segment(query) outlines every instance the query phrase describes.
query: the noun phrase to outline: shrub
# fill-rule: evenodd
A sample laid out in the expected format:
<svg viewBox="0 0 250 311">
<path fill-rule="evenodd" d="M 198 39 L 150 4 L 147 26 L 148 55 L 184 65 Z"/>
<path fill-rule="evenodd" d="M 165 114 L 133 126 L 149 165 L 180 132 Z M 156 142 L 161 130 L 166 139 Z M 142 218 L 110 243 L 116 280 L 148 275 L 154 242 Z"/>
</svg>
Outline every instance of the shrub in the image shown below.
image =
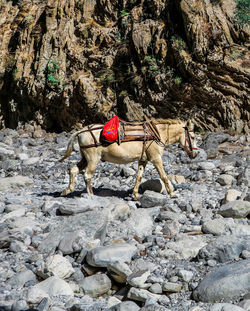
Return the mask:
<svg viewBox="0 0 250 311">
<path fill-rule="evenodd" d="M 242 25 L 248 25 L 249 27 L 250 19 L 250 1 L 248 0 L 236 0 L 236 18 L 239 24 Z"/>
</svg>

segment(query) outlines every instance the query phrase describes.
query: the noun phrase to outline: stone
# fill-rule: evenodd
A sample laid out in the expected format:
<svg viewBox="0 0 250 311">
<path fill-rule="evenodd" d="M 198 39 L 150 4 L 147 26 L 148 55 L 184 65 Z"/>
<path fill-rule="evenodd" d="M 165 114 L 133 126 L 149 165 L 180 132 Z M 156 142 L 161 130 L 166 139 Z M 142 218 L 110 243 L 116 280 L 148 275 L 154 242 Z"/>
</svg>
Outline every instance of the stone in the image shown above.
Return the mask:
<svg viewBox="0 0 250 311">
<path fill-rule="evenodd" d="M 85 278 L 81 281 L 80 282 L 80 286 L 86 295 L 89 295 L 93 297 L 97 297 L 109 291 L 111 287 L 111 282 L 109 278 L 104 274 L 96 274 Z"/>
<path fill-rule="evenodd" d="M 154 299 L 152 300 L 158 301 L 160 299 L 161 295 L 151 293 L 148 291 L 144 289 L 141 289 L 133 287 L 129 290 L 127 297 L 132 300 L 144 302 L 149 299 Z"/>
<path fill-rule="evenodd" d="M 166 189 L 164 184 L 161 179 L 150 179 L 152 180 L 148 180 L 142 183 L 141 183 L 139 188 L 142 193 L 144 193 L 146 191 L 151 191 L 161 193 L 165 191 Z"/>
<path fill-rule="evenodd" d="M 180 292 L 182 289 L 182 285 L 177 283 L 169 282 L 165 282 L 163 285 L 163 291 L 167 292 L 172 293 Z"/>
<path fill-rule="evenodd" d="M 55 296 L 63 295 L 73 298 L 74 294 L 69 284 L 56 276 L 52 276 L 30 288 L 29 289 L 27 295 L 27 300 L 28 302 L 36 304 L 41 302 L 43 298 L 47 298 Z"/>
<path fill-rule="evenodd" d="M 155 283 L 151 285 L 149 289 L 149 291 L 155 294 L 162 294 L 162 288 L 161 284 L 157 283 Z"/>
<path fill-rule="evenodd" d="M 65 219 L 61 225 L 56 225 L 50 233 L 45 239 L 41 241 L 40 245 L 38 246 L 38 250 L 42 253 L 48 253 L 55 250 L 59 246 L 60 242 L 64 239 L 65 235 L 73 231 L 77 232 L 78 230 L 84 231 L 86 238 L 92 240 L 99 239 L 101 243 L 102 243 L 106 235 L 106 227 L 108 220 L 108 216 L 106 211 L 97 212 L 89 211 L 84 213 L 74 216 Z"/>
<path fill-rule="evenodd" d="M 174 220 L 173 221 L 171 220 L 167 220 L 164 225 L 163 231 L 163 235 L 164 234 L 168 236 L 175 236 L 179 233 L 180 229 L 180 225 L 178 221 Z"/>
<path fill-rule="evenodd" d="M 127 230 L 129 235 L 130 234 L 136 235 L 139 237 L 143 239 L 144 237 L 152 234 L 153 226 L 153 221 L 151 216 L 149 213 L 151 212 L 147 209 L 141 208 L 131 212 L 130 216 L 122 225 Z"/>
<path fill-rule="evenodd" d="M 229 235 L 231 236 L 221 236 L 217 238 L 213 241 L 209 243 L 199 251 L 199 257 L 201 258 L 205 258 L 206 260 L 213 259 L 219 262 L 224 263 L 233 260 L 238 259 L 243 251 L 244 250 L 250 250 L 250 241 L 248 236 L 238 237 L 234 235 Z"/>
<path fill-rule="evenodd" d="M 0 181 L 0 191 L 9 190 L 16 191 L 23 188 L 31 187 L 34 185 L 34 181 L 30 178 L 25 176 L 15 176 L 13 177 L 9 177 L 1 178 Z"/>
<path fill-rule="evenodd" d="M 202 162 L 198 163 L 198 165 L 197 169 L 200 170 L 214 170 L 216 167 L 214 163 L 212 162 L 204 161 L 206 162 Z"/>
<path fill-rule="evenodd" d="M 250 311 L 250 299 L 246 299 L 242 300 L 239 304 L 239 307 L 243 308 L 245 311 Z"/>
<path fill-rule="evenodd" d="M 217 179 L 217 181 L 220 185 L 224 186 L 228 186 L 232 185 L 233 181 L 234 181 L 234 177 L 231 175 L 225 174 L 220 175 Z"/>
<path fill-rule="evenodd" d="M 82 249 L 85 253 L 86 256 L 87 252 L 87 251 L 93 248 L 100 246 L 101 241 L 99 239 L 95 239 L 87 238 L 84 230 L 76 230 L 78 231 L 71 232 L 67 232 L 61 240 L 58 246 L 58 249 L 65 255 L 67 255 L 82 251 Z"/>
<path fill-rule="evenodd" d="M 227 224 L 224 219 L 212 219 L 214 220 L 205 221 L 202 226 L 202 230 L 204 233 L 216 235 L 221 235 L 225 233 L 226 232 Z"/>
<path fill-rule="evenodd" d="M 237 179 L 237 184 L 240 185 L 246 185 L 244 186 L 249 187 L 250 185 L 250 171 L 249 167 L 246 167 L 242 173 L 240 173 Z"/>
<path fill-rule="evenodd" d="M 120 302 L 121 304 L 121 300 L 120 300 L 117 298 L 113 296 L 111 296 L 110 298 L 109 296 L 107 303 L 106 308 L 110 310 L 110 308 L 119 304 Z"/>
<path fill-rule="evenodd" d="M 22 311 L 27 309 L 28 307 L 27 302 L 24 300 L 19 300 L 15 302 L 14 302 L 11 308 L 11 311 Z"/>
<path fill-rule="evenodd" d="M 119 244 L 113 244 L 111 245 L 98 247 L 93 249 L 88 252 L 86 260 L 87 260 L 88 264 L 97 267 L 106 267 L 110 264 L 118 261 L 123 262 L 130 262 L 133 255 L 137 252 L 137 248 L 134 246 L 127 243 L 123 243 Z"/>
<path fill-rule="evenodd" d="M 176 259 L 188 259 L 196 257 L 199 252 L 199 250 L 203 248 L 206 244 L 206 243 L 203 237 L 195 236 L 188 236 L 184 234 L 181 234 L 176 237 L 176 241 L 174 242 L 168 242 L 167 245 L 168 249 L 169 249 L 174 252 L 172 255 L 168 254 L 172 257 Z M 161 254 L 164 255 L 164 249 Z"/>
<path fill-rule="evenodd" d="M 209 310 L 210 311 L 245 311 L 245 309 L 243 309 L 240 307 L 230 303 L 216 303 L 210 307 Z"/>
<path fill-rule="evenodd" d="M 90 211 L 96 208 L 101 205 L 100 204 L 99 201 L 96 201 L 92 199 L 87 197 L 88 198 L 80 198 L 73 200 L 67 201 L 67 203 L 65 204 L 60 204 L 59 209 L 60 212 L 64 215 L 73 215 Z"/>
<path fill-rule="evenodd" d="M 119 283 L 126 283 L 127 281 L 127 277 L 132 274 L 132 272 L 128 265 L 126 263 L 117 261 L 119 262 L 117 262 L 111 263 L 107 265 L 107 268 L 111 276 Z"/>
<path fill-rule="evenodd" d="M 15 274 L 9 279 L 8 279 L 7 283 L 13 286 L 22 287 L 26 282 L 33 281 L 36 283 L 37 281 L 36 275 L 30 270 L 26 269 L 22 271 Z"/>
<path fill-rule="evenodd" d="M 14 204 L 7 204 L 5 208 L 5 212 L 8 213 L 16 211 L 20 209 L 21 207 L 22 209 L 22 205 L 20 204 L 16 204 L 12 203 Z"/>
<path fill-rule="evenodd" d="M 13 211 L 8 213 L 1 217 L 0 222 L 0 223 L 4 223 L 7 220 L 21 217 L 25 215 L 26 209 L 23 207 L 19 208 L 21 209 L 15 210 Z"/>
<path fill-rule="evenodd" d="M 231 217 L 240 218 L 247 217 L 250 213 L 250 202 L 246 201 L 236 200 L 237 201 L 232 201 L 225 204 L 221 206 L 220 210 L 217 212 L 224 217 Z"/>
<path fill-rule="evenodd" d="M 231 301 L 232 299 L 236 299 L 249 292 L 250 288 L 249 278 L 250 276 L 250 260 L 243 260 L 235 263 L 222 266 L 214 270 L 205 276 L 194 291 L 193 296 L 196 301 L 208 302 L 211 303 L 215 302 L 219 302 L 223 299 L 224 302 Z"/>
<path fill-rule="evenodd" d="M 226 203 L 237 200 L 240 197 L 242 193 L 239 191 L 235 189 L 231 189 L 227 190 L 224 200 L 224 203 Z"/>
<path fill-rule="evenodd" d="M 31 157 L 33 158 L 24 159 L 23 161 L 23 165 L 25 166 L 34 165 L 42 160 L 38 157 Z"/>
<path fill-rule="evenodd" d="M 141 309 L 135 302 L 131 301 L 123 301 L 116 305 L 111 307 L 108 311 L 138 311 Z"/>
<path fill-rule="evenodd" d="M 150 274 L 150 271 L 146 270 L 140 270 L 142 271 L 137 271 L 131 274 L 127 277 L 127 282 L 132 286 L 136 287 L 143 288 L 144 284 L 145 283 L 147 279 Z"/>
<path fill-rule="evenodd" d="M 123 165 L 121 169 L 121 175 L 127 177 L 127 178 L 131 176 L 134 176 L 136 174 L 135 170 L 130 167 L 129 167 L 125 165 Z"/>
<path fill-rule="evenodd" d="M 199 148 L 201 148 L 205 150 L 216 148 L 218 147 L 218 144 L 220 144 L 224 142 L 229 140 L 230 136 L 229 134 L 221 132 L 218 132 L 214 133 L 208 133 L 203 139 L 203 141 Z"/>
<path fill-rule="evenodd" d="M 51 256 L 49 256 L 42 264 L 42 265 L 37 268 L 37 274 L 42 277 L 46 278 L 50 276 L 57 276 L 62 279 L 65 279 L 70 277 L 74 272 L 74 270 L 70 262 L 64 257 L 58 254 Z"/>
<path fill-rule="evenodd" d="M 190 282 L 194 276 L 194 273 L 191 271 L 186 270 L 182 269 L 180 269 L 177 274 L 179 278 L 185 282 Z"/>
<path fill-rule="evenodd" d="M 23 243 L 19 241 L 13 241 L 10 243 L 9 250 L 15 253 L 17 253 L 26 252 L 27 250 L 27 246 Z"/>
<path fill-rule="evenodd" d="M 144 208 L 147 208 L 157 206 L 162 206 L 167 203 L 167 198 L 165 195 L 152 191 L 146 190 L 143 194 L 140 199 L 141 206 Z"/>
<path fill-rule="evenodd" d="M 162 220 L 167 220 L 167 221 L 169 220 L 175 222 L 185 223 L 186 221 L 186 216 L 184 214 L 177 212 L 166 211 L 162 211 L 159 216 L 160 216 L 161 221 Z"/>
</svg>

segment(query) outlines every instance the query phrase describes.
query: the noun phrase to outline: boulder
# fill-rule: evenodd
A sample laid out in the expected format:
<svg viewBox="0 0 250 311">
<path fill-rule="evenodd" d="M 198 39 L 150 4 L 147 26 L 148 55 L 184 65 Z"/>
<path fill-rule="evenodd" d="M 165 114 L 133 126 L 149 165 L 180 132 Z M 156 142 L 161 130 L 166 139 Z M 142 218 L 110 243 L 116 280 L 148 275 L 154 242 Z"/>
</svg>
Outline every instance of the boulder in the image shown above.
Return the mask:
<svg viewBox="0 0 250 311">
<path fill-rule="evenodd" d="M 229 302 L 233 299 L 236 299 L 249 292 L 250 288 L 250 284 L 249 280 L 250 276 L 250 260 L 244 260 L 217 268 L 204 277 L 199 284 L 197 288 L 193 291 L 193 296 L 196 301 L 209 302 L 207 303 L 219 302 L 222 300 L 225 302 Z"/>
</svg>

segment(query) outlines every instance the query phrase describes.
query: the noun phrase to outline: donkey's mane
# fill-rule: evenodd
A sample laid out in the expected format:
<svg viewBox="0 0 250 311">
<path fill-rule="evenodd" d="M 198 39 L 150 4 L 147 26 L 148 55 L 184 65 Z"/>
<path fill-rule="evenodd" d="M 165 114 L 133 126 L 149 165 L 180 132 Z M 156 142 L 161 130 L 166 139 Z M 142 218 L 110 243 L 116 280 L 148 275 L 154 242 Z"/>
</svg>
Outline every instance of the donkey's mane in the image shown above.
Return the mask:
<svg viewBox="0 0 250 311">
<path fill-rule="evenodd" d="M 152 121 L 156 124 L 166 124 L 170 125 L 175 124 L 183 124 L 184 122 L 178 119 L 168 119 L 158 118 L 156 119 L 152 119 Z"/>
</svg>

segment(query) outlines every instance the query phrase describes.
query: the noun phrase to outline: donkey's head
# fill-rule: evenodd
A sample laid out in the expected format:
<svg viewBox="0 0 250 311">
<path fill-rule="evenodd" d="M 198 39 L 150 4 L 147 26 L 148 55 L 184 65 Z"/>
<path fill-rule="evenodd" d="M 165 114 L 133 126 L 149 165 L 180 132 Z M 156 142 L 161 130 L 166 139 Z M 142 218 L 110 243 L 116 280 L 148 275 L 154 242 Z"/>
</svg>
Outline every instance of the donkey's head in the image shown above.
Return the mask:
<svg viewBox="0 0 250 311">
<path fill-rule="evenodd" d="M 194 132 L 194 125 L 191 120 L 188 120 L 184 126 L 183 125 L 183 129 L 182 133 L 179 138 L 179 142 L 185 151 L 188 156 L 193 159 L 194 158 L 197 156 L 198 152 L 197 144 Z"/>
</svg>

